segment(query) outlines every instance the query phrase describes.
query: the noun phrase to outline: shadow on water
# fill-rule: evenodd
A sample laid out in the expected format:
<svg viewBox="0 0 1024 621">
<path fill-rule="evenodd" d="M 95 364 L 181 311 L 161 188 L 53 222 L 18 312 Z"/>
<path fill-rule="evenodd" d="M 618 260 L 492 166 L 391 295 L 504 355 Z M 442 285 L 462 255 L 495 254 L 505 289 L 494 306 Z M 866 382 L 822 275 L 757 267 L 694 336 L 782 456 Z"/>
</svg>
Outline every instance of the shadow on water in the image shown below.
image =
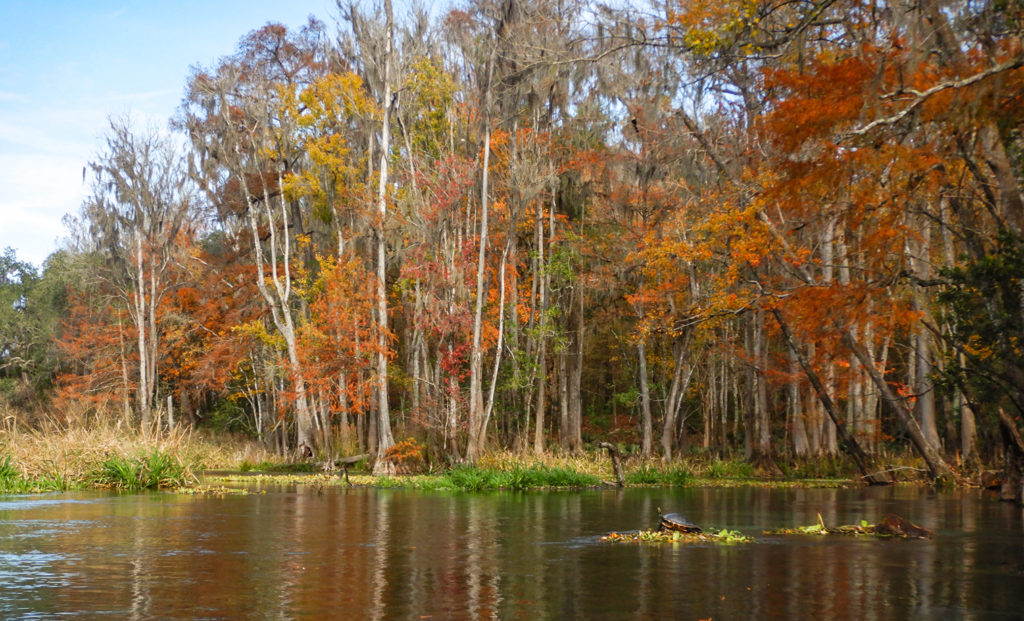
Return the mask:
<svg viewBox="0 0 1024 621">
<path fill-rule="evenodd" d="M 145 618 L 611 619 L 797 619 L 1020 618 L 1024 607 L 1024 537 L 1021 509 L 972 491 L 936 495 L 921 489 L 642 489 L 531 493 L 428 493 L 400 490 L 279 488 L 244 496 L 200 497 L 170 494 L 120 495 L 80 494 L 0 497 L 0 618 L 50 618 L 59 613 Z M 655 527 L 659 506 L 706 526 L 740 530 L 759 539 L 750 545 L 610 544 L 597 540 L 603 533 Z M 892 511 L 936 531 L 933 541 L 766 536 L 761 531 L 815 523 L 819 512 L 828 525 L 874 521 Z"/>
</svg>

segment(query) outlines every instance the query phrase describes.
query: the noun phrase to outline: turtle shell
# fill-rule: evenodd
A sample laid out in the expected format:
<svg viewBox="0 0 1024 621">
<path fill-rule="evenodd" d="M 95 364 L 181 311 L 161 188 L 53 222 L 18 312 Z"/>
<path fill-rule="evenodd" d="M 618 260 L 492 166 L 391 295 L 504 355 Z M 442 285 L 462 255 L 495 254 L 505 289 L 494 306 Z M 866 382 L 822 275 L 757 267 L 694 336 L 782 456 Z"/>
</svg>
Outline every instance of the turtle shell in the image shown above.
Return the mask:
<svg viewBox="0 0 1024 621">
<path fill-rule="evenodd" d="M 682 514 L 676 513 L 671 513 L 660 516 L 659 531 L 675 531 L 685 533 L 701 533 L 701 528 L 694 524 Z"/>
</svg>

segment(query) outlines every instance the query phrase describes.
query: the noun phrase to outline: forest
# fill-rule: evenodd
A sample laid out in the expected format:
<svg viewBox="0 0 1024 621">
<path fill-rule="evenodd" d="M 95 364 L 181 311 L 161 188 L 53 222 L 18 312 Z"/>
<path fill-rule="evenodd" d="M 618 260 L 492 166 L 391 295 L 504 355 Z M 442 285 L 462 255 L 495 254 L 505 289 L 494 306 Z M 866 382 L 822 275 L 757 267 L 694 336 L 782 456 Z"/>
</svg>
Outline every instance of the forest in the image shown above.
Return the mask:
<svg viewBox="0 0 1024 621">
<path fill-rule="evenodd" d="M 103 418 L 141 430 L 183 425 L 249 436 L 284 455 L 389 455 L 405 446 L 422 446 L 430 463 L 475 462 L 489 450 L 574 453 L 607 441 L 632 454 L 672 461 L 693 453 L 737 456 L 769 471 L 782 461 L 847 459 L 864 478 L 884 479 L 882 456 L 912 452 L 931 478 L 954 478 L 1015 454 L 1024 406 L 1024 5 L 1018 0 L 735 0 L 607 4 L 593 0 L 464 0 L 435 12 L 385 0 L 370 8 L 338 0 L 337 13 L 293 31 L 273 22 L 242 37 L 232 55 L 193 70 L 168 128 L 143 128 L 128 117 L 112 117 L 102 148 L 86 166 L 90 196 L 66 222 L 69 239 L 38 271 L 9 250 L 0 257 L 0 398 L 4 412 L 24 425 L 85 424 Z M 377 471 L 394 470 L 394 461 L 377 459 Z"/>
</svg>

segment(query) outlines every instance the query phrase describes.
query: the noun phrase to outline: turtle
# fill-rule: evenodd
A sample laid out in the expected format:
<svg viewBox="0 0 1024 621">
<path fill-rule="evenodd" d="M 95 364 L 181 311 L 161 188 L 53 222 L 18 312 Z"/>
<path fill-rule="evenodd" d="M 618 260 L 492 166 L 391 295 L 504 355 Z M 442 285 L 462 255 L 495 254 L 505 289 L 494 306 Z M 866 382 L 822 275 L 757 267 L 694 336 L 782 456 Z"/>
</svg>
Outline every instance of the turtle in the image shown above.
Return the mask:
<svg viewBox="0 0 1024 621">
<path fill-rule="evenodd" d="M 659 508 L 659 525 L 658 532 L 675 531 L 685 533 L 700 533 L 702 529 L 693 523 L 687 518 L 681 514 L 675 513 L 661 514 Z"/>
</svg>

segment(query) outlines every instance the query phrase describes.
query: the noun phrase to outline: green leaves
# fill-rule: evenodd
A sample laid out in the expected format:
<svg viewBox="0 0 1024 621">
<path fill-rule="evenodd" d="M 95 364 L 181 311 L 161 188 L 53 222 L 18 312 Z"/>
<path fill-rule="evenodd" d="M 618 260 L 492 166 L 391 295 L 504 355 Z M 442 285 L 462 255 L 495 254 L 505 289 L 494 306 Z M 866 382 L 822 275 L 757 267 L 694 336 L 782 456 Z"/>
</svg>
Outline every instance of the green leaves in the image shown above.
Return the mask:
<svg viewBox="0 0 1024 621">
<path fill-rule="evenodd" d="M 143 489 L 153 489 L 184 486 L 193 478 L 189 469 L 174 456 L 156 448 L 152 452 L 131 458 L 113 454 L 105 460 L 94 476 L 96 483 L 118 489 L 133 491 Z"/>
</svg>

